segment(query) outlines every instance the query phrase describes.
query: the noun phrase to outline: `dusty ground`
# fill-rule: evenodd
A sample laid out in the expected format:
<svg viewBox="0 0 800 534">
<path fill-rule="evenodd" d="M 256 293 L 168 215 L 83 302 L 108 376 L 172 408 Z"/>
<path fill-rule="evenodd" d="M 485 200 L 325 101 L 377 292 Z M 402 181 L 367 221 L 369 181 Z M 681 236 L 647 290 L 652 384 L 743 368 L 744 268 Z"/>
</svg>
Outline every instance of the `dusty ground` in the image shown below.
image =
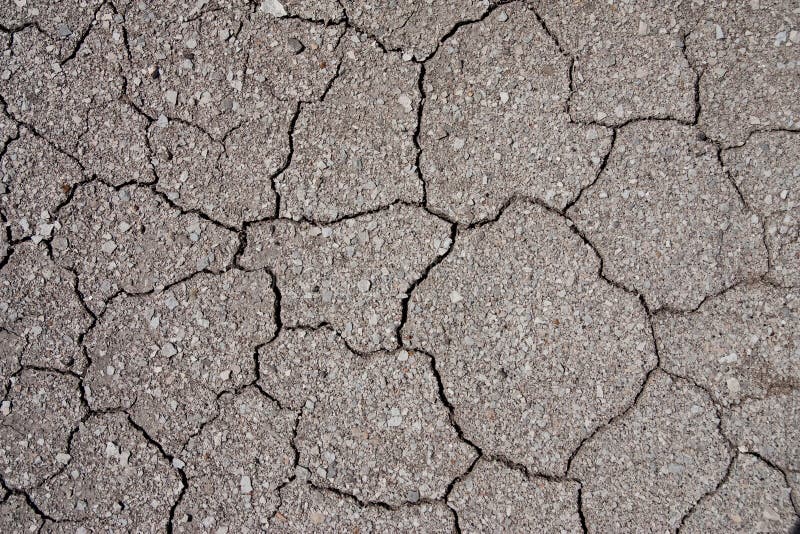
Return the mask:
<svg viewBox="0 0 800 534">
<path fill-rule="evenodd" d="M 797 1 L 669 2 L 518 1 L 495 5 L 483 1 L 245 0 L 6 0 L 0 3 L 0 170 L 0 394 L 0 532 L 305 531 L 788 532 L 800 509 L 800 5 Z"/>
</svg>

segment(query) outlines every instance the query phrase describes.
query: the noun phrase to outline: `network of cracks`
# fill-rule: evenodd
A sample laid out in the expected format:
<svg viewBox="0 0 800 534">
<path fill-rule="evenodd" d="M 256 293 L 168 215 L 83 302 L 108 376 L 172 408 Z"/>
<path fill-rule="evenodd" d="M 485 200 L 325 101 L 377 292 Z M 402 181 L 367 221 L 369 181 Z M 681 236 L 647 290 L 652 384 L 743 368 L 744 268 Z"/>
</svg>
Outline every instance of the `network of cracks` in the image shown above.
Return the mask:
<svg viewBox="0 0 800 534">
<path fill-rule="evenodd" d="M 305 531 L 787 532 L 799 518 L 800 476 L 800 7 L 790 2 L 549 2 L 301 0 L 100 1 L 13 0 L 0 5 L 0 380 L 0 530 L 7 532 L 183 531 Z"/>
</svg>

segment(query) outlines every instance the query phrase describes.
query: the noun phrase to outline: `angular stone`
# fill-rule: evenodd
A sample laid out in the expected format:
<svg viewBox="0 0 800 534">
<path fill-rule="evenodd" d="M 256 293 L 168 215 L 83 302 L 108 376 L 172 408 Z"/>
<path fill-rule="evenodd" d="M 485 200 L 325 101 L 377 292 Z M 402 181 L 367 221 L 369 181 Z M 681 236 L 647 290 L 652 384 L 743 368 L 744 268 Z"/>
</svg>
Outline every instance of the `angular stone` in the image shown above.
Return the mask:
<svg viewBox="0 0 800 534">
<path fill-rule="evenodd" d="M 723 477 L 729 462 L 729 454 L 724 437 L 720 434 L 714 405 L 703 391 L 683 380 L 677 381 L 661 371 L 654 371 L 635 405 L 621 417 L 602 429 L 579 449 L 569 472 L 583 482 L 582 501 L 586 524 L 600 532 L 624 531 L 661 532 L 677 528 L 682 518 L 704 494 L 713 490 Z"/>
<path fill-rule="evenodd" d="M 90 308 L 96 312 L 103 309 L 108 298 L 122 291 L 130 293 L 144 293 L 178 281 L 198 271 L 206 270 L 218 272 L 231 262 L 238 245 L 236 234 L 211 224 L 194 214 L 183 214 L 146 188 L 127 186 L 117 190 L 98 183 L 92 183 L 78 189 L 71 201 L 60 212 L 61 229 L 56 232 L 57 238 L 66 238 L 68 245 L 64 250 L 53 250 L 53 256 L 57 263 L 77 272 L 80 290 Z"/>
<path fill-rule="evenodd" d="M 337 334 L 326 328 L 314 331 L 285 330 L 273 341 L 260 349 L 261 375 L 259 384 L 285 406 L 302 411 L 295 444 L 299 453 L 299 464 L 309 470 L 311 479 L 316 485 L 333 487 L 368 502 L 383 502 L 393 506 L 405 503 L 410 492 L 417 492 L 422 500 L 442 498 L 451 480 L 467 469 L 477 455 L 471 447 L 459 439 L 438 396 L 438 386 L 427 356 L 403 351 L 362 357 L 351 352 Z"/>
<path fill-rule="evenodd" d="M 790 490 L 782 474 L 754 456 L 740 453 L 735 460 L 729 477 L 714 494 L 700 502 L 682 525 L 681 532 L 694 533 L 723 532 L 790 532 L 797 518 L 790 497 Z"/>
<path fill-rule="evenodd" d="M 319 21 L 340 21 L 344 15 L 343 9 L 341 3 L 336 0 L 281 0 L 281 3 L 290 15 L 295 15 L 304 19 Z"/>
<path fill-rule="evenodd" d="M 503 531 L 530 532 L 581 532 L 581 522 L 578 509 L 578 483 L 570 481 L 560 482 L 537 477 L 528 478 L 521 472 L 497 462 L 480 460 L 468 476 L 459 480 L 448 497 L 448 505 L 454 509 L 458 515 L 460 528 L 465 532 L 499 532 Z"/>
<path fill-rule="evenodd" d="M 82 169 L 76 162 L 57 150 L 41 137 L 35 135 L 26 128 L 22 128 L 19 139 L 10 142 L 0 164 L 2 179 L 0 199 L 0 208 L 5 216 L 10 229 L 12 239 L 19 240 L 36 234 L 39 223 L 50 224 L 55 217 L 56 208 L 68 199 L 68 195 L 73 186 L 84 179 Z"/>
<path fill-rule="evenodd" d="M 294 452 L 291 445 L 295 416 L 287 410 L 280 410 L 274 403 L 252 387 L 237 395 L 224 394 L 220 399 L 220 414 L 191 439 L 181 454 L 186 463 L 185 471 L 190 484 L 175 512 L 175 532 L 189 532 L 201 527 L 210 531 L 225 529 L 229 532 L 255 531 L 266 528 L 269 519 L 279 504 L 278 486 L 288 481 L 293 472 Z M 246 477 L 250 486 L 245 494 L 240 494 L 242 477 Z M 192 518 L 190 523 L 185 521 L 188 517 Z"/>
<path fill-rule="evenodd" d="M 234 390 L 255 379 L 253 357 L 255 348 L 271 339 L 275 332 L 274 301 L 270 275 L 263 271 L 246 272 L 231 270 L 219 275 L 200 274 L 165 291 L 143 296 L 124 296 L 114 300 L 86 337 L 85 345 L 92 360 L 85 382 L 90 391 L 89 402 L 94 410 L 124 407 L 137 424 L 172 454 L 177 454 L 185 444 L 217 411 L 217 395 L 225 390 Z"/>
<path fill-rule="evenodd" d="M 745 142 L 749 133 L 760 130 L 781 128 L 796 129 L 800 126 L 800 101 L 797 97 L 797 80 L 800 75 L 800 47 L 785 39 L 781 42 L 776 36 L 782 32 L 791 29 L 792 20 L 796 20 L 796 5 L 778 0 L 762 0 L 755 2 L 731 2 L 708 9 L 705 17 L 686 39 L 686 53 L 695 68 L 703 72 L 700 84 L 700 108 L 699 127 L 705 133 L 725 146 L 739 145 Z M 718 27 L 722 30 L 723 38 L 718 38 Z"/>
<path fill-rule="evenodd" d="M 279 532 L 351 532 L 377 533 L 382 532 L 415 533 L 420 532 L 446 534 L 454 531 L 452 512 L 442 503 L 425 503 L 413 506 L 404 506 L 393 510 L 378 506 L 362 506 L 353 500 L 326 490 L 317 489 L 298 479 L 281 489 L 281 506 L 270 524 L 270 529 Z"/>
<path fill-rule="evenodd" d="M 556 2 L 540 0 L 535 3 L 536 9 L 565 52 L 575 59 L 572 75 L 574 91 L 570 100 L 570 115 L 578 121 L 617 125 L 633 119 L 661 117 L 690 122 L 694 119 L 695 73 L 683 53 L 683 36 L 694 27 L 703 11 L 696 3 L 684 2 L 669 9 L 652 2 L 634 1 L 610 5 L 599 2 Z"/>
<path fill-rule="evenodd" d="M 611 142 L 610 131 L 602 127 L 572 124 L 566 111 L 569 63 L 540 25 L 533 11 L 525 5 L 517 3 L 500 8 L 510 17 L 503 23 L 493 15 L 481 22 L 461 27 L 427 65 L 424 86 L 426 97 L 422 114 L 419 142 L 422 149 L 420 167 L 427 184 L 428 206 L 463 223 L 493 217 L 508 200 L 515 196 L 537 197 L 560 210 L 576 197 L 581 189 L 593 181 Z"/>
<path fill-rule="evenodd" d="M 68 468 L 31 491 L 31 498 L 43 512 L 57 521 L 75 521 L 89 531 L 123 530 L 150 531 L 166 528 L 171 506 L 180 494 L 182 484 L 178 474 L 156 448 L 128 423 L 123 414 L 92 415 L 72 437 L 71 460 Z"/>
<path fill-rule="evenodd" d="M 92 325 L 92 319 L 83 307 L 75 290 L 75 276 L 67 270 L 54 264 L 48 256 L 46 248 L 28 241 L 17 245 L 7 264 L 3 268 L 0 275 L 0 331 L 17 336 L 22 349 L 17 354 L 21 364 L 64 370 L 74 367 L 79 372 L 85 364 L 83 354 L 79 344 L 80 337 Z"/>
<path fill-rule="evenodd" d="M 402 205 L 394 205 L 388 209 L 346 220 L 324 227 L 282 220 L 256 224 L 248 228 L 247 245 L 240 259 L 241 264 L 248 269 L 268 266 L 276 275 L 281 297 L 281 318 L 284 326 L 315 325 L 324 322 L 330 323 L 358 352 L 394 348 L 397 343 L 395 331 L 400 324 L 402 312 L 401 302 L 412 283 L 420 277 L 431 262 L 446 251 L 450 244 L 448 224 L 422 210 Z M 370 289 L 363 293 L 356 285 L 363 280 L 370 280 Z"/>
<path fill-rule="evenodd" d="M 11 386 L 4 400 L 11 404 L 8 415 L 0 414 L 0 469 L 4 484 L 12 488 L 25 491 L 38 486 L 63 469 L 66 464 L 69 438 L 86 411 L 81 404 L 78 378 L 50 371 L 24 370 L 11 381 Z"/>
<path fill-rule="evenodd" d="M 519 202 L 509 207 L 497 221 L 460 234 L 452 251 L 413 292 L 408 309 L 408 320 L 401 334 L 407 346 L 422 349 L 434 355 L 446 395 L 455 409 L 455 418 L 468 438 L 485 451 L 527 465 L 532 471 L 557 476 L 564 474 L 570 455 L 587 436 L 631 403 L 655 359 L 646 313 L 636 298 L 598 277 L 599 259 L 559 216 L 533 203 Z M 463 298 L 454 303 L 450 292 L 455 290 Z"/>
<path fill-rule="evenodd" d="M 694 309 L 707 297 L 744 280 L 756 278 L 767 271 L 766 251 L 761 238 L 761 227 L 758 217 L 746 210 L 718 162 L 714 145 L 699 139 L 697 129 L 668 121 L 644 121 L 630 124 L 619 131 L 614 148 L 600 179 L 586 191 L 568 213 L 603 257 L 603 271 L 609 278 L 641 293 L 651 308 Z"/>
<path fill-rule="evenodd" d="M 757 284 L 752 286 L 740 286 L 705 301 L 696 312 L 689 314 L 673 313 L 659 314 L 654 317 L 654 326 L 657 338 L 661 363 L 664 369 L 686 377 L 708 390 L 717 402 L 727 407 L 749 398 L 766 396 L 772 388 L 790 384 L 800 384 L 800 359 L 798 359 L 797 334 L 800 330 L 800 294 L 793 291 Z"/>
<path fill-rule="evenodd" d="M 800 133 L 788 132 L 753 133 L 743 147 L 722 151 L 722 158 L 726 168 L 737 185 L 749 206 L 763 218 L 766 230 L 766 242 L 770 257 L 770 278 L 781 285 L 800 286 L 800 164 Z"/>
<path fill-rule="evenodd" d="M 420 95 L 417 88 L 419 66 L 410 62 L 404 62 L 398 53 L 385 53 L 372 41 L 359 42 L 357 35 L 348 34 L 341 45 L 343 57 L 339 75 L 322 101 L 303 106 L 294 128 L 294 151 L 291 164 L 276 180 L 276 187 L 281 196 L 281 215 L 295 219 L 303 217 L 324 222 L 378 208 L 398 200 L 417 202 L 422 200 L 422 185 L 416 173 L 416 150 L 414 139 Z"/>
<path fill-rule="evenodd" d="M 343 0 L 341 3 L 352 23 L 376 36 L 387 48 L 405 51 L 422 60 L 430 56 L 438 47 L 441 40 L 460 22 L 479 19 L 487 10 L 489 2 L 482 0 L 471 0 L 455 2 L 449 2 L 445 0 L 430 0 L 423 2 L 398 2 L 387 0 L 372 1 L 362 0 Z"/>
</svg>

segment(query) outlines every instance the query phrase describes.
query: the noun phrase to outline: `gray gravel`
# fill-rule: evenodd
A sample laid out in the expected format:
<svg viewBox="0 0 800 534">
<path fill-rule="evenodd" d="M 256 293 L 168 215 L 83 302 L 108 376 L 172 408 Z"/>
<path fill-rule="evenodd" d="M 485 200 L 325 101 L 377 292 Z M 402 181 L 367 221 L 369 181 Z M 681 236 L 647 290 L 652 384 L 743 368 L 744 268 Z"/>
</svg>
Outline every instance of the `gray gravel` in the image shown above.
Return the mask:
<svg viewBox="0 0 800 534">
<path fill-rule="evenodd" d="M 352 353 L 334 331 L 323 329 L 312 332 L 297 330 L 284 332 L 272 343 L 258 352 L 263 368 L 259 383 L 265 391 L 270 391 L 281 404 L 301 412 L 295 444 L 299 453 L 299 465 L 309 472 L 310 480 L 323 487 L 330 486 L 353 495 L 363 501 L 399 505 L 406 501 L 433 500 L 441 498 L 445 493 L 449 482 L 468 467 L 476 457 L 473 448 L 460 440 L 449 422 L 447 409 L 439 403 L 437 383 L 431 371 L 429 358 L 421 353 L 401 351 L 365 358 Z M 309 354 L 319 355 L 314 359 L 308 359 Z"/>
<path fill-rule="evenodd" d="M 562 218 L 532 203 L 515 203 L 496 222 L 459 235 L 452 252 L 413 293 L 403 337 L 409 345 L 435 355 L 446 395 L 455 408 L 455 417 L 467 436 L 488 453 L 497 454 L 549 475 L 563 475 L 572 452 L 598 427 L 629 405 L 640 388 L 646 372 L 656 364 L 646 316 L 636 297 L 607 283 L 598 276 L 599 259 Z"/>
<path fill-rule="evenodd" d="M 460 28 L 427 64 L 424 85 L 426 97 L 420 128 L 421 170 L 427 182 L 429 207 L 462 222 L 470 222 L 495 216 L 502 205 L 512 196 L 523 195 L 540 198 L 552 206 L 562 208 L 593 180 L 610 145 L 610 131 L 602 127 L 572 123 L 567 112 L 569 62 L 538 23 L 534 11 L 518 3 L 504 7 L 481 23 Z"/>
<path fill-rule="evenodd" d="M 770 258 L 770 268 L 769 279 L 781 285 L 797 287 L 800 283 L 800 198 L 800 134 L 792 132 L 754 133 L 744 146 L 724 151 L 722 157 L 726 168 L 737 185 L 747 203 L 762 219 L 765 229 L 766 243 Z"/>
<path fill-rule="evenodd" d="M 594 532 L 623 531 L 671 531 L 678 527 L 682 518 L 703 495 L 713 490 L 726 471 L 730 453 L 720 432 L 714 405 L 703 391 L 685 380 L 673 378 L 661 371 L 655 371 L 646 385 L 638 402 L 630 411 L 600 431 L 580 449 L 571 467 L 570 474 L 583 481 L 583 509 L 587 523 Z"/>
<path fill-rule="evenodd" d="M 756 457 L 748 454 L 740 454 L 735 460 L 728 479 L 724 481 L 718 491 L 710 497 L 702 501 L 688 517 L 683 526 L 686 532 L 790 532 L 796 517 L 790 498 L 790 489 L 781 473 Z"/>
<path fill-rule="evenodd" d="M 698 129 L 665 121 L 646 121 L 634 123 L 621 129 L 603 174 L 568 212 L 604 259 L 604 274 L 613 280 L 640 292 L 651 308 L 694 309 L 706 298 L 739 282 L 757 277 L 767 271 L 767 254 L 763 243 L 760 217 L 744 206 L 735 188 L 724 173 L 712 144 L 702 140 Z"/>
<path fill-rule="evenodd" d="M 499 463 L 480 460 L 468 476 L 458 481 L 448 499 L 448 503 L 459 515 L 461 532 L 531 532 L 535 531 L 558 532 L 581 532 L 577 503 L 579 483 L 572 481 L 558 481 L 534 477 L 528 478 L 521 472 Z"/>
<path fill-rule="evenodd" d="M 799 8 L 796 2 L 757 0 L 734 2 L 405 0 L 6 0 L 0 3 L 0 533 L 233 532 L 786 532 L 800 520 L 800 203 Z"/>
</svg>

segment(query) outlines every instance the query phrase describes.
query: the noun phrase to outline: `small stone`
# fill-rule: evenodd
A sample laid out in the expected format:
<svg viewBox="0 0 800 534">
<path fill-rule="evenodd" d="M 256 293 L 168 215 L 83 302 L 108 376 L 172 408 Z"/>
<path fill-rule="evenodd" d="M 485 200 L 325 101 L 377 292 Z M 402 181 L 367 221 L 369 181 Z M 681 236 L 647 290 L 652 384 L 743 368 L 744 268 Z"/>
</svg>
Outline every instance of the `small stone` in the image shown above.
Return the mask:
<svg viewBox="0 0 800 534">
<path fill-rule="evenodd" d="M 61 237 L 57 237 L 52 240 L 51 244 L 53 248 L 60 251 L 65 251 L 68 247 L 68 239 Z"/>
<path fill-rule="evenodd" d="M 177 104 L 177 99 L 178 95 L 177 91 L 171 90 L 167 90 L 165 93 L 165 99 L 169 104 L 173 106 Z"/>
<path fill-rule="evenodd" d="M 59 24 L 57 28 L 58 35 L 63 38 L 67 38 L 71 36 L 73 32 L 72 31 L 71 29 L 64 24 Z"/>
<path fill-rule="evenodd" d="M 500 22 L 506 22 L 508 19 L 508 14 L 504 11 L 498 15 L 497 20 Z"/>
<path fill-rule="evenodd" d="M 455 291 L 451 291 L 449 296 L 452 303 L 457 303 L 463 300 L 463 298 L 459 292 L 454 290 Z"/>
<path fill-rule="evenodd" d="M 171 294 L 170 294 L 165 298 L 164 302 L 165 304 L 169 309 L 170 311 L 174 310 L 179 304 L 176 298 Z"/>
<path fill-rule="evenodd" d="M 264 0 L 261 4 L 260 9 L 264 12 L 275 17 L 285 17 L 287 13 L 283 5 L 277 0 Z"/>
<path fill-rule="evenodd" d="M 296 38 L 290 38 L 287 43 L 287 47 L 289 51 L 295 54 L 300 54 L 305 48 L 302 42 Z"/>
<path fill-rule="evenodd" d="M 736 394 L 740 392 L 741 388 L 739 381 L 735 377 L 731 377 L 726 380 L 727 386 L 731 394 Z"/>
<path fill-rule="evenodd" d="M 104 243 L 101 247 L 101 249 L 104 253 L 109 254 L 113 253 L 117 247 L 116 243 L 113 241 L 109 240 Z"/>
<path fill-rule="evenodd" d="M 413 109 L 412 103 L 410 97 L 405 94 L 401 94 L 399 98 L 398 97 L 398 102 L 404 111 L 411 112 Z"/>
<path fill-rule="evenodd" d="M 175 346 L 171 343 L 167 342 L 161 349 L 161 355 L 165 357 L 171 357 L 177 354 L 177 350 Z"/>
<path fill-rule="evenodd" d="M 722 29 L 719 25 L 715 25 L 715 36 L 717 40 L 721 40 L 725 38 L 725 37 L 724 33 Z"/>
<path fill-rule="evenodd" d="M 246 475 L 242 475 L 240 482 L 240 490 L 242 494 L 250 494 L 253 490 L 250 477 Z"/>
<path fill-rule="evenodd" d="M 59 453 L 57 454 L 56 455 L 56 461 L 63 465 L 65 465 L 71 460 L 71 456 L 69 454 L 63 453 Z"/>
<path fill-rule="evenodd" d="M 369 291 L 371 287 L 371 282 L 366 279 L 362 279 L 364 280 L 360 280 L 357 284 L 358 289 L 363 293 L 365 293 Z"/>
</svg>

